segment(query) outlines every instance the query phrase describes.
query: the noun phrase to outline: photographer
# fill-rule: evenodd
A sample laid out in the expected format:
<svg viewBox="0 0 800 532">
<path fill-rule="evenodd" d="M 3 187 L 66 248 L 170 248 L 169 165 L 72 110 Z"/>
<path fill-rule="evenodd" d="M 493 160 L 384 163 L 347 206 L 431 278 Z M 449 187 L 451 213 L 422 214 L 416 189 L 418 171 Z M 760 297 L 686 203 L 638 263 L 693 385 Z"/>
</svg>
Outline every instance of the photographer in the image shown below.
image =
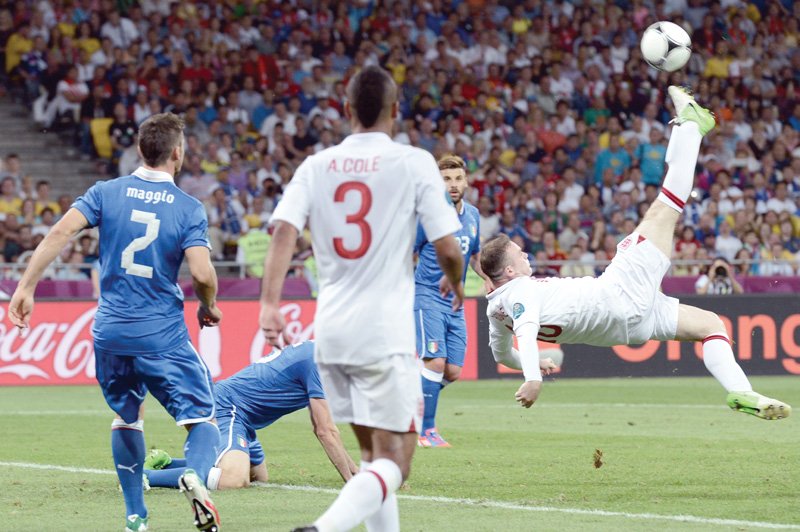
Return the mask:
<svg viewBox="0 0 800 532">
<path fill-rule="evenodd" d="M 706 273 L 700 276 L 695 283 L 695 289 L 697 294 L 711 294 L 715 295 L 732 294 L 739 294 L 743 293 L 743 289 L 741 285 L 733 276 L 730 264 L 723 258 L 719 257 L 714 260 Z"/>
</svg>

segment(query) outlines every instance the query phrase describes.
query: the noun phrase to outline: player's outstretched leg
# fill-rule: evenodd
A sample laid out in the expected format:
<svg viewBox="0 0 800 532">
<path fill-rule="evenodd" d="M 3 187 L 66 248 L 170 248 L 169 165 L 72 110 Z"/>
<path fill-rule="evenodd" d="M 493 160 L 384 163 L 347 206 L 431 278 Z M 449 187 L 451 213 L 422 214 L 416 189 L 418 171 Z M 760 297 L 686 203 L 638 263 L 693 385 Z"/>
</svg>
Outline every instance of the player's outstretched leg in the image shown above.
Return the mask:
<svg viewBox="0 0 800 532">
<path fill-rule="evenodd" d="M 218 511 L 213 503 L 203 482 L 195 471 L 191 469 L 187 469 L 179 480 L 180 488 L 190 503 L 194 512 L 194 523 L 198 530 L 209 532 L 218 532 L 220 529 L 220 519 Z"/>
<path fill-rule="evenodd" d="M 125 531 L 144 532 L 148 530 L 148 513 L 144 501 L 143 466 L 146 448 L 143 433 L 143 420 L 138 420 L 132 423 L 127 423 L 122 419 L 118 417 L 112 423 L 111 445 L 113 458 L 126 506 L 126 524 Z"/>
<path fill-rule="evenodd" d="M 702 137 L 714 128 L 715 122 L 713 114 L 696 103 L 693 97 L 684 89 L 671 85 L 668 90 L 675 107 L 677 116 L 672 122 L 674 126 L 670 138 L 665 158 L 668 168 L 657 201 L 652 204 L 636 231 L 670 258 L 672 252 L 674 228 L 694 185 L 695 170 Z"/>
<path fill-rule="evenodd" d="M 703 361 L 708 370 L 728 392 L 727 403 L 734 410 L 769 420 L 783 419 L 791 414 L 791 406 L 776 399 L 764 396 L 754 391 L 747 377 L 735 359 L 730 341 L 724 325 L 718 316 L 712 312 L 681 304 L 679 308 L 678 318 L 677 339 L 685 341 L 703 341 Z"/>
</svg>

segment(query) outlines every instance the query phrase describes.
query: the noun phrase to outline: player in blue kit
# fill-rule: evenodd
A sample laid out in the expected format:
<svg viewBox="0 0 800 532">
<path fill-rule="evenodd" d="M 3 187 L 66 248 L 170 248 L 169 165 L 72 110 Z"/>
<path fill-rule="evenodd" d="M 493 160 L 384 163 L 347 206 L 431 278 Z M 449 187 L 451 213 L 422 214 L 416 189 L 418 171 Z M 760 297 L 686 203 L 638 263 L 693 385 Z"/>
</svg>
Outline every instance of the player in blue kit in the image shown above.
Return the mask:
<svg viewBox="0 0 800 532">
<path fill-rule="evenodd" d="M 437 431 L 435 420 L 439 394 L 442 389 L 459 378 L 463 367 L 466 350 L 467 334 L 463 308 L 452 311 L 452 294 L 442 295 L 441 282 L 444 276 L 437 260 L 434 246 L 427 240 L 423 228 L 419 225 L 414 250 L 419 255 L 415 273 L 415 302 L 414 306 L 418 354 L 423 359 L 422 384 L 424 403 L 424 416 L 418 443 L 420 447 L 451 447 Z M 463 281 L 467 272 L 467 263 L 488 283 L 480 268 L 479 212 L 475 207 L 466 203 L 463 198 L 468 186 L 465 163 L 461 157 L 449 154 L 438 159 L 438 166 L 450 198 L 455 207 L 462 227 L 454 236 L 457 241 L 464 259 Z"/>
<path fill-rule="evenodd" d="M 216 305 L 217 279 L 210 257 L 205 210 L 202 203 L 181 191 L 173 181 L 183 162 L 185 147 L 182 119 L 171 113 L 151 116 L 140 125 L 138 147 L 144 164 L 131 175 L 96 184 L 77 200 L 36 249 L 8 307 L 11 321 L 20 328 L 28 327 L 34 303 L 33 292 L 45 269 L 76 234 L 86 227 L 99 227 L 101 293 L 93 330 L 97 378 L 107 403 L 117 415 L 112 424 L 112 453 L 126 505 L 126 530 L 140 532 L 148 530 L 148 514 L 143 495 L 143 467 L 146 451 L 140 407 L 148 390 L 189 433 L 186 440 L 187 470 L 179 482 L 193 509 L 198 530 L 217 531 L 220 519 L 203 483 L 216 458 L 220 434 L 214 422 L 215 406 L 210 372 L 191 344 L 183 315 L 184 296 L 177 282 L 179 269 L 186 256 L 200 306 L 197 315 L 201 327 L 217 325 L 223 316 Z"/>
<path fill-rule="evenodd" d="M 268 477 L 263 448 L 256 435 L 256 431 L 268 426 L 288 414 L 308 406 L 314 432 L 332 463 L 346 482 L 359 470 L 345 449 L 325 398 L 314 357 L 314 343 L 309 341 L 282 349 L 277 349 L 215 386 L 217 419 L 220 430 L 220 452 L 216 465 L 209 474 L 208 487 L 212 489 L 227 489 L 248 487 L 251 481 L 267 482 Z M 185 459 L 171 459 L 163 450 L 152 450 L 146 466 L 161 470 L 145 469 L 151 487 L 178 487 L 178 480 L 185 466 Z"/>
</svg>

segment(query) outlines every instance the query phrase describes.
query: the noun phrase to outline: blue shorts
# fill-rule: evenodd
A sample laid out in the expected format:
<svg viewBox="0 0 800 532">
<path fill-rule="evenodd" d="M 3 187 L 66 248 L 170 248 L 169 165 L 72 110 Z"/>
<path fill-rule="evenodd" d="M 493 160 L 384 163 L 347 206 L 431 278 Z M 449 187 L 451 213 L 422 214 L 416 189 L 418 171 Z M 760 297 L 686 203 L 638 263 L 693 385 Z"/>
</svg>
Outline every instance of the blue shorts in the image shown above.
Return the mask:
<svg viewBox="0 0 800 532">
<path fill-rule="evenodd" d="M 95 348 L 96 377 L 100 385 L 107 404 L 127 423 L 133 423 L 138 419 L 140 407 L 148 390 L 159 401 L 179 425 L 209 421 L 215 417 L 215 405 L 211 373 L 191 343 L 187 342 L 183 347 L 166 354 L 130 356 L 108 354 Z"/>
<path fill-rule="evenodd" d="M 437 358 L 445 358 L 447 363 L 462 367 L 465 359 L 467 335 L 466 326 L 463 312 L 456 314 L 436 310 L 418 309 L 415 312 L 415 322 L 418 354 L 422 359 Z"/>
<path fill-rule="evenodd" d="M 251 466 L 257 466 L 264 462 L 265 458 L 263 448 L 257 438 L 255 431 L 244 422 L 240 415 L 237 414 L 236 406 L 229 408 L 219 408 L 217 412 L 217 421 L 220 432 L 220 442 L 221 450 L 216 460 L 217 464 L 227 452 L 234 450 L 243 452 L 249 454 Z"/>
</svg>

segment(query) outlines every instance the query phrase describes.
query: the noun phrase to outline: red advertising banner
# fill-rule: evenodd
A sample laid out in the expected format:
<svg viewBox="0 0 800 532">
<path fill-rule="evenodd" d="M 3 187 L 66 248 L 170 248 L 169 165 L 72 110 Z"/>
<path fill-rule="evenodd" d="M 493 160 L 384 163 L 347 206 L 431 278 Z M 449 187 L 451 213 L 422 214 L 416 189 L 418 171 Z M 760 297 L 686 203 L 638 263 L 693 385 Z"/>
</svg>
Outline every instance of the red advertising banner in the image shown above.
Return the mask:
<svg viewBox="0 0 800 532">
<path fill-rule="evenodd" d="M 20 331 L 9 322 L 6 306 L 0 307 L 0 385 L 40 385 L 95 384 L 94 352 L 91 331 L 96 305 L 93 301 L 78 302 L 42 302 L 36 304 L 30 328 Z M 194 317 L 197 310 L 197 301 L 186 302 L 185 311 L 190 337 L 216 380 L 226 378 L 263 355 L 268 349 L 258 325 L 259 306 L 257 301 L 222 301 L 218 304 L 225 315 L 220 327 L 200 329 Z M 313 323 L 316 302 L 312 300 L 294 300 L 282 302 L 282 311 L 286 321 L 286 337 L 292 343 L 313 339 L 314 334 Z M 477 352 L 477 303 L 470 299 L 465 305 L 468 338 L 467 357 L 461 379 L 476 379 L 478 375 Z"/>
</svg>

